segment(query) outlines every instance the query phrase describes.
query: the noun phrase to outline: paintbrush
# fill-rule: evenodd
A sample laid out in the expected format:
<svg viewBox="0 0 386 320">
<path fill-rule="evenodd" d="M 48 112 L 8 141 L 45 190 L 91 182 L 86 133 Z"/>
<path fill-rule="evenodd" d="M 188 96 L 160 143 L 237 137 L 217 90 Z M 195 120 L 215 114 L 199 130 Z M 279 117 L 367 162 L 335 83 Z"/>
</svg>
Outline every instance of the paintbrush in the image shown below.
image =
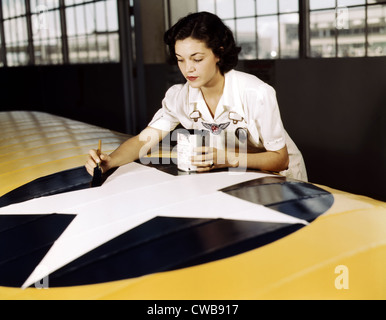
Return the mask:
<svg viewBox="0 0 386 320">
<path fill-rule="evenodd" d="M 101 186 L 102 184 L 102 171 L 101 167 L 100 162 L 98 162 L 96 167 L 94 168 L 92 182 L 91 180 L 90 186 L 93 187 Z M 100 156 L 101 154 L 102 143 L 100 139 L 98 143 L 97 155 Z"/>
</svg>

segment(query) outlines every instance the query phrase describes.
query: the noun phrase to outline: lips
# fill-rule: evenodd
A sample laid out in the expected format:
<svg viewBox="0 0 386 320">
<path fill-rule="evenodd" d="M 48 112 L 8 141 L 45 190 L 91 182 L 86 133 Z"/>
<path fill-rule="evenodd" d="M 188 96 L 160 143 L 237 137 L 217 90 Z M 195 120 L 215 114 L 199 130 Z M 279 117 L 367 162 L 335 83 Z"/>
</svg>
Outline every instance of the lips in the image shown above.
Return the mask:
<svg viewBox="0 0 386 320">
<path fill-rule="evenodd" d="M 190 81 L 194 81 L 199 77 L 187 77 L 187 80 Z"/>
</svg>

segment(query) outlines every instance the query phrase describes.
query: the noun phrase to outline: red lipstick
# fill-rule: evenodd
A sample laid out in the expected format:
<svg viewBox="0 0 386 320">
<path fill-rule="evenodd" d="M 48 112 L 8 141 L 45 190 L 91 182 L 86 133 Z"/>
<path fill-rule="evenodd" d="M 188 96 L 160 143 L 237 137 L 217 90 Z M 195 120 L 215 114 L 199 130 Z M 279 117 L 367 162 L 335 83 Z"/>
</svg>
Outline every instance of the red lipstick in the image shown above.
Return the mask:
<svg viewBox="0 0 386 320">
<path fill-rule="evenodd" d="M 198 77 L 186 77 L 188 81 L 192 81 L 191 82 L 196 80 Z"/>
</svg>

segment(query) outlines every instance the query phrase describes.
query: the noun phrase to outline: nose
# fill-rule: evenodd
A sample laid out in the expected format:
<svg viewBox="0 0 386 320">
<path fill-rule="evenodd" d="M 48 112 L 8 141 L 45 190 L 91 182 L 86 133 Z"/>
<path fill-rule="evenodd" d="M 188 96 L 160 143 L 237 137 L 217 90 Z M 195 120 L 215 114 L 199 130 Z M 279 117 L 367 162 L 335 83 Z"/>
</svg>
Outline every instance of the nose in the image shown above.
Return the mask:
<svg viewBox="0 0 386 320">
<path fill-rule="evenodd" d="M 193 62 L 188 61 L 186 64 L 186 72 L 189 73 L 195 71 L 195 68 Z"/>
</svg>

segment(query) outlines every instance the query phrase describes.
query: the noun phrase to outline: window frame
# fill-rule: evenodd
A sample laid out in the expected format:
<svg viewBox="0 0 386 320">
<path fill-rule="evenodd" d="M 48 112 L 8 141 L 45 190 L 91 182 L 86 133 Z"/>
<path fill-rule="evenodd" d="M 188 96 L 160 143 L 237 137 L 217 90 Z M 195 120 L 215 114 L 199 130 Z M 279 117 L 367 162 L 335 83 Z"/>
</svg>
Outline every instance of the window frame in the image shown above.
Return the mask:
<svg viewBox="0 0 386 320">
<path fill-rule="evenodd" d="M 337 8 L 345 8 L 349 10 L 351 9 L 364 8 L 364 42 L 363 40 L 364 48 L 364 55 L 358 56 L 349 56 L 350 58 L 377 57 L 377 56 L 369 55 L 369 29 L 368 14 L 369 8 L 381 5 L 386 5 L 386 0 L 381 0 L 374 3 L 369 3 L 369 0 L 365 0 L 365 4 L 361 4 L 342 6 L 338 6 L 339 0 L 335 0 L 335 7 L 313 9 L 309 8 L 308 11 L 308 16 L 309 20 L 312 12 L 318 12 L 335 11 L 335 23 L 337 22 L 338 16 Z M 335 28 L 334 37 L 334 52 L 333 58 L 344 58 L 338 54 L 340 54 L 339 47 L 339 37 L 340 39 L 339 31 L 344 29 Z M 311 51 L 311 42 L 310 29 L 311 25 L 308 23 L 308 39 L 307 58 L 328 58 L 330 57 L 313 57 Z M 385 54 L 379 56 L 386 56 L 386 51 Z"/>
<path fill-rule="evenodd" d="M 318 9 L 310 9 L 310 0 L 298 0 L 298 11 L 284 12 L 279 12 L 279 6 L 280 0 L 276 0 L 278 8 L 277 12 L 273 14 L 259 14 L 257 11 L 257 1 L 255 1 L 255 12 L 250 15 L 237 16 L 237 9 L 236 0 L 228 0 L 233 2 L 233 6 L 234 16 L 223 20 L 233 22 L 236 41 L 238 36 L 237 31 L 237 21 L 245 19 L 255 19 L 255 39 L 254 43 L 255 57 L 252 59 L 245 59 L 241 58 L 241 60 L 264 60 L 259 58 L 258 24 L 258 17 L 271 16 L 276 16 L 278 27 L 278 57 L 266 60 L 303 59 L 307 58 L 314 59 L 319 58 L 311 56 L 310 14 L 314 12 L 321 12 L 327 10 L 336 10 L 339 0 L 335 0 L 335 7 L 331 9 L 322 8 Z M 25 64 L 21 64 L 19 57 L 17 57 L 18 63 L 13 67 L 28 65 L 43 65 L 36 63 L 35 58 L 33 30 L 33 14 L 31 11 L 31 0 L 24 0 L 25 13 L 17 14 L 11 17 L 4 17 L 3 10 L 3 1 L 12 1 L 10 0 L 0 0 L 0 67 L 7 67 L 10 65 L 7 55 L 7 44 L 10 43 L 7 38 L 5 33 L 4 22 L 15 19 L 25 19 L 27 34 L 27 48 L 28 60 Z M 112 63 L 121 62 L 121 51 L 118 52 L 119 56 L 117 61 L 111 60 L 111 53 L 109 49 L 109 60 L 96 62 L 71 62 L 69 58 L 70 54 L 68 43 L 66 11 L 67 8 L 90 4 L 96 5 L 97 2 L 105 2 L 108 0 L 84 0 L 83 2 L 66 5 L 64 0 L 59 0 L 59 7 L 48 8 L 47 12 L 50 11 L 59 10 L 60 28 L 61 33 L 57 40 L 60 44 L 62 57 L 61 61 L 55 64 L 104 63 Z M 299 51 L 298 57 L 282 58 L 282 46 L 280 36 L 280 16 L 297 12 L 299 19 L 298 34 Z M 351 58 L 371 57 L 385 57 L 386 53 L 381 55 L 369 55 L 369 36 L 371 36 L 371 28 L 369 27 L 368 16 L 369 8 L 380 5 L 386 5 L 386 0 L 380 0 L 374 3 L 369 3 L 370 0 L 366 0 L 364 4 L 360 4 L 347 6 L 347 8 L 365 7 L 365 55 Z M 106 35 L 107 39 L 111 36 L 117 37 L 120 43 L 121 31 L 118 24 L 118 30 L 109 33 L 107 26 L 106 29 Z M 333 57 L 340 58 L 339 55 L 338 32 L 335 32 L 335 53 Z M 214 12 L 217 13 L 217 1 L 213 0 Z M 52 63 L 44 63 L 44 65 L 48 65 Z M 117 18 L 119 17 L 119 12 L 117 12 Z M 119 7 L 117 1 L 117 11 Z M 198 8 L 198 0 L 196 0 Z"/>
<path fill-rule="evenodd" d="M 238 42 L 237 20 L 249 18 L 255 19 L 255 45 L 256 55 L 254 59 L 239 59 L 242 60 L 264 60 L 307 59 L 312 59 L 321 58 L 325 59 L 331 57 L 318 57 L 312 56 L 311 49 L 311 28 L 310 19 L 312 13 L 321 12 L 331 10 L 335 12 L 334 20 L 336 23 L 337 15 L 338 0 L 334 0 L 336 6 L 329 8 L 310 9 L 310 0 L 298 0 L 298 11 L 297 11 L 299 19 L 298 32 L 299 53 L 297 57 L 283 58 L 282 55 L 282 46 L 280 36 L 280 16 L 287 14 L 296 13 L 296 11 L 286 12 L 280 13 L 279 0 L 277 0 L 277 9 L 276 13 L 259 15 L 257 11 L 257 1 L 255 1 L 255 13 L 248 16 L 237 17 L 236 0 L 233 0 L 233 17 L 221 19 L 226 23 L 233 22 L 233 30 L 236 42 Z M 277 16 L 278 32 L 278 55 L 276 58 L 266 59 L 259 59 L 258 25 L 258 17 Z M 386 5 L 386 0 L 380 0 L 370 4 L 369 0 L 365 0 L 364 4 L 349 5 L 342 7 L 347 9 L 364 8 L 365 12 L 365 16 L 364 21 L 365 25 L 364 36 L 364 47 L 365 53 L 361 56 L 350 56 L 350 58 L 375 57 L 386 56 L 386 53 L 378 56 L 374 55 L 369 55 L 369 41 L 368 41 L 370 33 L 368 19 L 368 11 L 372 6 Z M 339 55 L 339 45 L 338 41 L 339 35 L 339 29 L 335 30 L 334 48 L 335 52 L 332 58 L 344 58 Z M 218 15 L 217 4 L 217 0 L 213 0 L 210 6 L 214 9 L 209 11 Z M 197 0 L 197 9 L 199 9 L 199 0 Z"/>
<path fill-rule="evenodd" d="M 110 30 L 110 24 L 106 21 L 106 29 L 99 32 L 99 36 L 106 37 L 107 59 L 100 58 L 100 53 L 98 49 L 98 42 L 95 46 L 97 51 L 96 56 L 98 61 L 71 61 L 70 58 L 71 51 L 68 45 L 69 39 L 67 32 L 67 23 L 66 10 L 72 7 L 74 8 L 83 6 L 82 11 L 84 12 L 86 5 L 93 5 L 95 10 L 97 3 L 102 3 L 106 7 L 109 0 L 92 0 L 74 1 L 70 4 L 66 4 L 66 0 L 58 0 L 58 5 L 48 7 L 45 12 L 49 13 L 53 13 L 55 19 L 59 19 L 58 24 L 56 21 L 56 26 L 60 26 L 54 31 L 59 32 L 59 36 L 49 36 L 45 38 L 33 34 L 33 20 L 36 16 L 31 7 L 32 0 L 23 0 L 23 6 L 25 10 L 22 14 L 17 13 L 11 16 L 4 17 L 3 12 L 3 2 L 13 0 L 0 0 L 0 47 L 1 51 L 0 62 L 0 67 L 19 67 L 29 65 L 51 65 L 103 63 L 117 63 L 121 61 L 121 55 L 119 47 L 119 41 L 120 33 L 118 20 L 116 23 L 117 30 Z M 10 63 L 7 54 L 7 44 L 13 44 L 12 40 L 10 41 L 5 33 L 4 24 L 16 19 L 25 19 L 25 25 L 27 29 L 27 47 L 26 54 L 28 54 L 27 61 L 22 64 L 18 56 L 16 63 Z M 58 61 L 52 61 L 48 56 L 47 60 L 35 61 L 35 50 L 34 45 L 44 42 L 55 41 L 57 41 L 58 54 L 60 50 L 61 56 Z M 75 40 L 85 35 L 87 43 L 90 37 L 95 37 L 95 41 L 98 41 L 98 32 L 96 27 L 93 33 L 81 35 L 75 33 Z M 110 47 L 110 38 L 118 38 L 118 50 L 114 57 Z M 116 10 L 116 15 L 117 21 L 119 16 L 118 9 L 118 4 L 115 0 Z M 16 44 L 20 47 L 22 47 L 17 39 Z M 87 50 L 87 56 L 89 57 L 89 50 Z M 59 12 L 58 16 L 56 11 Z"/>
</svg>

